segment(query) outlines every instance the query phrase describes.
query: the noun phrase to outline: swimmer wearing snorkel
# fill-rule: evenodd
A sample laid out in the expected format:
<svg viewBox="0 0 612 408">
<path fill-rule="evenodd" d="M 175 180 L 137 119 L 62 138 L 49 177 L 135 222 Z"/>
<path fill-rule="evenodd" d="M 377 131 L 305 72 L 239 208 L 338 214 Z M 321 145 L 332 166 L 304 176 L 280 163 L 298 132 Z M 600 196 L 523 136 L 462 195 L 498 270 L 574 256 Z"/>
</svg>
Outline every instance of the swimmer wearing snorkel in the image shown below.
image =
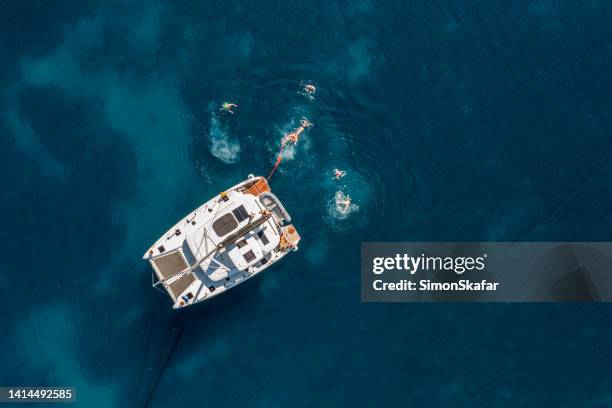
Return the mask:
<svg viewBox="0 0 612 408">
<path fill-rule="evenodd" d="M 294 131 L 287 134 L 286 135 L 283 141 L 283 144 L 287 142 L 287 141 L 292 142 L 294 145 L 298 142 L 300 134 L 307 128 L 312 126 L 312 122 L 311 124 L 307 119 L 303 118 L 300 122 L 300 127 L 299 127 Z"/>
<path fill-rule="evenodd" d="M 220 109 L 221 111 L 228 112 L 232 114 L 234 113 L 232 110 L 232 108 L 234 108 L 238 106 L 238 105 L 228 102 L 223 102 L 223 103 Z"/>
<path fill-rule="evenodd" d="M 337 169 L 334 169 L 334 177 L 332 177 L 336 180 L 338 180 L 340 179 L 346 175 L 346 171 L 341 170 Z"/>
</svg>

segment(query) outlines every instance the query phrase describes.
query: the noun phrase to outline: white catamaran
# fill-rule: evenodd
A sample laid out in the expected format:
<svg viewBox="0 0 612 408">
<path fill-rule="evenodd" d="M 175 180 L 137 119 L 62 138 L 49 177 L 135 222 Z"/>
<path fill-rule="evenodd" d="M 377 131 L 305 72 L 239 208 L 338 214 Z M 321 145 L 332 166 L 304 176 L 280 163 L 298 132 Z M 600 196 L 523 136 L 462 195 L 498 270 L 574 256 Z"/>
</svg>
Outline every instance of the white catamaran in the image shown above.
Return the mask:
<svg viewBox="0 0 612 408">
<path fill-rule="evenodd" d="M 182 308 L 211 298 L 258 274 L 296 248 L 301 238 L 292 224 L 290 217 L 276 196 L 272 194 L 265 178 L 250 175 L 248 179 L 219 194 L 195 210 L 175 225 L 150 247 L 142 258 L 149 260 L 154 270 L 153 287 L 163 286 L 174 302 L 173 308 Z"/>
</svg>

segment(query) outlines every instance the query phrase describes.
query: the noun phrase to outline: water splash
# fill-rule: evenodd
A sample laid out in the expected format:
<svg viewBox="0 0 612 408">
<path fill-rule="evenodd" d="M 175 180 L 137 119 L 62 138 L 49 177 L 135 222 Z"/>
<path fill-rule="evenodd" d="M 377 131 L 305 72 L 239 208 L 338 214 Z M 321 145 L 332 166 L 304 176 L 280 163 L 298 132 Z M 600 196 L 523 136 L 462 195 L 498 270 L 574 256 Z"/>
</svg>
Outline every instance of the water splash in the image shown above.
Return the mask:
<svg viewBox="0 0 612 408">
<path fill-rule="evenodd" d="M 283 160 L 286 161 L 294 160 L 296 157 L 296 153 L 298 146 L 292 143 L 288 143 L 284 146 L 283 151 Z"/>
<path fill-rule="evenodd" d="M 352 198 L 350 204 L 346 205 L 343 202 L 348 199 L 349 195 L 340 190 L 335 192 L 334 196 L 327 201 L 326 210 L 325 221 L 331 229 L 337 233 L 345 231 L 348 227 L 346 223 L 352 214 L 359 211 L 359 205 L 354 202 Z"/>
<path fill-rule="evenodd" d="M 309 129 L 307 129 L 303 132 L 302 132 L 297 143 L 287 142 L 284 146 L 282 154 L 283 158 L 283 161 L 288 161 L 295 160 L 298 156 L 307 157 L 312 146 L 312 140 L 309 135 Z M 277 150 L 278 149 L 282 140 L 290 133 L 296 131 L 299 125 L 299 121 L 295 120 L 287 123 L 278 129 L 278 138 L 279 142 L 275 145 Z M 276 156 L 274 156 L 274 160 L 276 160 Z"/>
<path fill-rule="evenodd" d="M 345 219 L 349 217 L 353 213 L 359 210 L 359 206 L 351 200 L 350 196 L 341 191 L 337 191 L 335 194 L 334 199 L 330 201 L 330 205 L 327 207 L 331 210 L 330 215 L 337 219 Z M 344 204 L 348 201 L 351 201 L 347 204 Z"/>
<path fill-rule="evenodd" d="M 227 127 L 221 123 L 214 113 L 211 116 L 209 136 L 209 147 L 211 154 L 226 164 L 232 164 L 238 161 L 240 152 L 240 145 L 239 141 L 231 137 L 228 132 Z"/>
</svg>

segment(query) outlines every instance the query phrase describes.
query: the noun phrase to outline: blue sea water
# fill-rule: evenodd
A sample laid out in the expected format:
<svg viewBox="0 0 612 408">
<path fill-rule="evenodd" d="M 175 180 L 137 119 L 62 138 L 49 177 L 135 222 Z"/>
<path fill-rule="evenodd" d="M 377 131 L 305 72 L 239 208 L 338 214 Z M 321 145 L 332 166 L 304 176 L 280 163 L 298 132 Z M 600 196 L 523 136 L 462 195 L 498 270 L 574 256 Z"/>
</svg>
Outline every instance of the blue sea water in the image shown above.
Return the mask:
<svg viewBox="0 0 612 408">
<path fill-rule="evenodd" d="M 0 280 L 0 386 L 76 386 L 78 406 L 240 406 L 244 407 L 381 406 L 609 407 L 612 403 L 612 308 L 604 304 L 360 304 L 359 251 L 361 241 L 454 241 L 458 240 L 609 241 L 612 227 L 612 47 L 612 7 L 607 1 L 314 1 L 221 2 L 3 2 L 0 17 L 0 140 L 2 145 Z M 286 156 L 270 184 L 292 215 L 303 240 L 299 250 L 259 277 L 212 301 L 181 312 L 171 311 L 168 299 L 150 288 L 150 269 L 140 256 L 169 226 L 213 195 L 253 173 L 267 175 L 276 160 L 280 138 L 305 116 L 315 124 Z M 337 192 L 351 195 L 354 205 L 346 218 L 333 211 Z M 217 108 L 223 100 L 239 104 L 235 115 L 221 115 Z M 318 85 L 312 100 L 299 92 L 302 81 Z M 330 178 L 334 167 L 348 171 L 339 183 Z"/>
</svg>

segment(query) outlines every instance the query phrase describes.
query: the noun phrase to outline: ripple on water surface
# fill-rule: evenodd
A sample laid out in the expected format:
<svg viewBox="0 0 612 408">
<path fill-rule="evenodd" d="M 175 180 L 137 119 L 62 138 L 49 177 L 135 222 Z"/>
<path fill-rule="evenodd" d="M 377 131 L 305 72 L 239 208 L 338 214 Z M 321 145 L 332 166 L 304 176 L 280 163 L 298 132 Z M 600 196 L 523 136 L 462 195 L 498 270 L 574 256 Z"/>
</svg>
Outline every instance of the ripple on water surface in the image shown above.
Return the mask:
<svg viewBox="0 0 612 408">
<path fill-rule="evenodd" d="M 393 136 L 400 134 L 385 111 L 381 111 L 370 105 L 363 95 L 356 92 L 351 94 L 333 93 L 325 93 L 319 98 L 322 111 L 318 117 L 319 122 L 325 123 L 324 136 L 328 159 L 325 164 L 326 172 L 323 188 L 326 193 L 327 223 L 334 231 L 340 232 L 350 229 L 355 240 L 368 239 L 372 240 L 383 233 L 381 223 L 372 221 L 396 215 L 403 209 L 402 198 L 398 191 L 403 189 L 408 179 L 401 154 L 401 149 L 395 147 L 397 143 Z M 345 214 L 335 211 L 335 199 L 338 192 L 351 197 L 351 201 L 355 206 Z M 338 180 L 333 178 L 333 172 L 335 168 L 346 171 L 346 176 Z"/>
</svg>

